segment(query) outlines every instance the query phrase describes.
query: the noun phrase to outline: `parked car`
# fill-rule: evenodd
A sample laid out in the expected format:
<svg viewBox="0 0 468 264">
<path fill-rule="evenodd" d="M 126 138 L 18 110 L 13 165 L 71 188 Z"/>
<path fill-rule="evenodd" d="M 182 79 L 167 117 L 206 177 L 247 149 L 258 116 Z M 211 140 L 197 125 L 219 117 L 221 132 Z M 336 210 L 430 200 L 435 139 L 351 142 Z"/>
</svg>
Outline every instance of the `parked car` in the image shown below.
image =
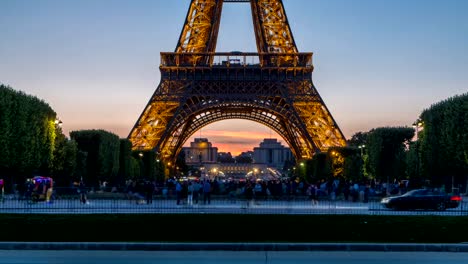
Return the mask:
<svg viewBox="0 0 468 264">
<path fill-rule="evenodd" d="M 404 209 L 432 209 L 442 211 L 448 208 L 457 208 L 462 200 L 461 196 L 455 195 L 449 195 L 443 192 L 435 190 L 423 189 L 417 189 L 408 192 L 402 195 L 383 198 L 381 201 L 381 203 L 384 207 L 397 210 Z"/>
</svg>

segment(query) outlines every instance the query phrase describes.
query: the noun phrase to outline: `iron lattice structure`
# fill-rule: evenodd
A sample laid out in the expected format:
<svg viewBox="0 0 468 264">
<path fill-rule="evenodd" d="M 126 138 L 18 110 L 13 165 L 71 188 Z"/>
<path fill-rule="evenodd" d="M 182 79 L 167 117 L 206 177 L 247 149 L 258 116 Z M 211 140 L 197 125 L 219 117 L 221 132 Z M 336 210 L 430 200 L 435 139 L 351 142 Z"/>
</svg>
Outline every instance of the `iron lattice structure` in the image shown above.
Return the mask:
<svg viewBox="0 0 468 264">
<path fill-rule="evenodd" d="M 135 150 L 155 150 L 165 162 L 174 162 L 184 143 L 197 131 L 208 124 L 227 119 L 244 119 L 254 121 L 269 127 L 280 135 L 288 144 L 297 160 L 311 158 L 317 151 L 325 151 L 332 146 L 345 146 L 345 138 L 313 84 L 312 79 L 313 66 L 312 61 L 312 53 L 298 53 L 284 8 L 282 0 L 192 0 L 186 18 L 175 52 L 161 52 L 161 82 L 130 133 L 129 137 Z M 258 53 L 215 53 L 222 8 L 224 2 L 249 2 L 251 6 Z"/>
</svg>

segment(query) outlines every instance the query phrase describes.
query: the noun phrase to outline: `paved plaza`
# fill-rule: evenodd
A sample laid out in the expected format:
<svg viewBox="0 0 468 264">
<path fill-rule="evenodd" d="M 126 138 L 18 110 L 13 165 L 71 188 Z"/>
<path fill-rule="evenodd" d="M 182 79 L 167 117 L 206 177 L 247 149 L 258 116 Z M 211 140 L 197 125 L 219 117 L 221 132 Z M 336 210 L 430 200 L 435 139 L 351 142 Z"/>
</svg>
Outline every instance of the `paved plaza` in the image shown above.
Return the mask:
<svg viewBox="0 0 468 264">
<path fill-rule="evenodd" d="M 378 200 L 368 202 L 368 203 L 337 200 L 336 201 L 328 200 L 319 201 L 318 204 L 312 204 L 312 202 L 306 199 L 248 201 L 233 199 L 212 199 L 211 203 L 204 204 L 202 201 L 197 204 L 188 205 L 185 201 L 178 205 L 175 199 L 156 199 L 149 205 L 143 200 L 105 199 L 88 200 L 84 205 L 77 197 L 73 199 L 59 199 L 49 202 L 33 202 L 15 199 L 7 197 L 4 201 L 0 203 L 0 213 L 33 213 L 56 214 L 91 214 L 96 213 L 103 214 L 121 214 L 146 213 L 150 214 L 179 213 L 189 213 L 200 214 L 209 213 L 213 214 L 217 213 L 228 214 L 347 214 L 370 215 L 449 215 L 453 216 L 460 215 L 468 215 L 468 206 L 467 202 L 462 202 L 458 208 L 450 209 L 443 211 L 424 210 L 396 211 L 383 208 Z"/>
</svg>

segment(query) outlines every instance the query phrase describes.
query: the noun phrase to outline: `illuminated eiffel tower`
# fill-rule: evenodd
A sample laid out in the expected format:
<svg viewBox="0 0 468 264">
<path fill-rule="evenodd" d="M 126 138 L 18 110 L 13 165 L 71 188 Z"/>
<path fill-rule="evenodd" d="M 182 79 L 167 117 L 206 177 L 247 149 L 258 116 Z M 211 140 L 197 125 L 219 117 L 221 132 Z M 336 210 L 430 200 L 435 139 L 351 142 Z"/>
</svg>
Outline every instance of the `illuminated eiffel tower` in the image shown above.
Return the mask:
<svg viewBox="0 0 468 264">
<path fill-rule="evenodd" d="M 299 53 L 292 34 L 284 8 L 282 0 L 192 0 L 187 15 L 175 52 L 162 52 L 160 68 L 161 74 L 161 82 L 131 131 L 129 137 L 134 150 L 155 150 L 161 159 L 167 162 L 174 162 L 184 143 L 197 131 L 208 124 L 227 119 L 242 119 L 254 121 L 270 128 L 279 134 L 288 144 L 297 160 L 309 159 L 317 152 L 326 150 L 332 146 L 345 146 L 345 138 L 313 84 L 312 79 L 313 66 L 312 61 L 312 53 Z M 257 47 L 257 53 L 232 52 L 228 53 L 215 53 L 223 3 L 250 3 L 251 7 Z"/>
</svg>

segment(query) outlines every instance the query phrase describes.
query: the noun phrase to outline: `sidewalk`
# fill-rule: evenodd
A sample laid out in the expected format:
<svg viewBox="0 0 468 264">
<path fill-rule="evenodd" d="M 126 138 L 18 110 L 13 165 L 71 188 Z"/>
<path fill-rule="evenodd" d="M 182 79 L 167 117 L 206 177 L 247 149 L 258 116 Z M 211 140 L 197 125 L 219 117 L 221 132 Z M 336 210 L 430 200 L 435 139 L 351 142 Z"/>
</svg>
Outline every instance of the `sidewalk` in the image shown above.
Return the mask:
<svg viewBox="0 0 468 264">
<path fill-rule="evenodd" d="M 151 242 L 147 243 L 119 242 L 0 242 L 0 250 L 100 250 L 105 251 L 109 250 L 116 251 L 130 250 L 135 251 L 368 251 L 391 252 L 402 251 L 409 252 L 468 252 L 468 243 L 450 244 L 420 244 L 402 243 L 396 244 L 374 243 L 163 243 Z"/>
</svg>

